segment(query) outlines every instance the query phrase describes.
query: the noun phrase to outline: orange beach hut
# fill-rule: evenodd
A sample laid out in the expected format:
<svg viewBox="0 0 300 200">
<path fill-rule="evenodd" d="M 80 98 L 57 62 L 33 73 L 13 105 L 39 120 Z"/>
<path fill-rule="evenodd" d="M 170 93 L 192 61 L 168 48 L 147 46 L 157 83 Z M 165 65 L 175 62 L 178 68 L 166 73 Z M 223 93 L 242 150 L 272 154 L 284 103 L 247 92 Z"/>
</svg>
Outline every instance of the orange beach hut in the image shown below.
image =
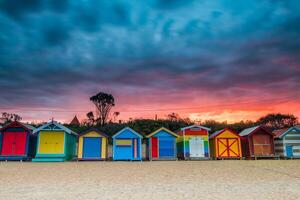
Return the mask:
<svg viewBox="0 0 300 200">
<path fill-rule="evenodd" d="M 240 158 L 242 157 L 241 144 L 241 138 L 238 134 L 231 130 L 227 128 L 215 132 L 209 137 L 210 147 L 211 157 L 219 159 L 234 158 Z"/>
</svg>

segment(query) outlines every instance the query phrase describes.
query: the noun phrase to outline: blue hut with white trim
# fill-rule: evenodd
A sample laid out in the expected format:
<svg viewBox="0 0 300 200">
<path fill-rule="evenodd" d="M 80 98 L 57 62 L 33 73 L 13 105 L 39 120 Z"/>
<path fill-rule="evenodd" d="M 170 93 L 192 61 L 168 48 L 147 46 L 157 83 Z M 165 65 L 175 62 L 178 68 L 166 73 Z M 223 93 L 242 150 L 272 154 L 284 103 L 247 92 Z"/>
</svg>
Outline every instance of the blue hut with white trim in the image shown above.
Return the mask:
<svg viewBox="0 0 300 200">
<path fill-rule="evenodd" d="M 113 160 L 126 160 L 130 161 L 137 160 L 141 160 L 142 158 L 142 138 L 144 137 L 132 129 L 128 127 L 126 127 L 114 135 L 113 136 Z"/>
</svg>

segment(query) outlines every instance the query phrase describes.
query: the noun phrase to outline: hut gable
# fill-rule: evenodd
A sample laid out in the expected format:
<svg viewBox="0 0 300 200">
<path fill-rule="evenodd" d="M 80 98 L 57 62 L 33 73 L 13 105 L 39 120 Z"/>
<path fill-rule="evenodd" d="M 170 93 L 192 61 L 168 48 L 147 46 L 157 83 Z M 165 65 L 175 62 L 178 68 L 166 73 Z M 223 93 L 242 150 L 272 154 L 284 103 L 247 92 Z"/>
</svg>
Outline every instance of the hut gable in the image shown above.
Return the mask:
<svg viewBox="0 0 300 200">
<path fill-rule="evenodd" d="M 221 135 L 221 137 L 227 137 L 225 138 L 236 137 L 236 136 L 240 137 L 240 135 L 239 135 L 230 129 L 228 128 L 226 128 L 215 132 L 212 134 L 211 134 L 209 138 L 211 139 L 217 137 Z"/>
<path fill-rule="evenodd" d="M 91 128 L 93 129 L 90 129 L 81 133 L 80 132 L 80 136 L 88 136 L 86 135 L 91 136 L 101 136 L 107 138 L 108 138 L 108 135 L 107 135 L 99 130 L 95 128 Z"/>
<path fill-rule="evenodd" d="M 133 136 L 137 138 L 142 138 L 144 137 L 132 129 L 128 127 L 126 127 L 114 135 L 113 136 L 112 138 L 132 138 Z"/>
<path fill-rule="evenodd" d="M 155 135 L 157 136 L 170 135 L 171 135 L 177 138 L 178 136 L 179 138 L 179 135 L 163 127 L 146 136 L 148 138 L 149 138 Z"/>
<path fill-rule="evenodd" d="M 38 128 L 33 131 L 35 133 L 39 132 L 43 130 L 46 131 L 44 130 L 51 131 L 63 131 L 69 134 L 72 134 L 77 136 L 78 134 L 66 127 L 62 125 L 55 121 L 51 121 L 47 123 Z"/>
<path fill-rule="evenodd" d="M 292 138 L 295 134 L 295 136 L 300 134 L 300 130 L 295 127 L 293 127 L 289 128 L 276 130 L 272 133 L 276 136 L 274 137 L 280 139 L 287 137 L 288 136 L 292 136 Z"/>
<path fill-rule="evenodd" d="M 274 136 L 272 132 L 268 131 L 267 129 L 262 126 L 258 125 L 260 126 L 251 127 L 243 130 L 239 135 L 243 137 L 243 136 L 247 136 L 252 135 L 259 131 L 262 131 L 270 135 Z"/>
<path fill-rule="evenodd" d="M 10 128 L 22 128 L 27 131 L 31 133 L 32 133 L 32 130 L 33 132 L 36 128 L 28 124 L 23 123 L 16 121 L 14 122 L 13 122 L 1 128 L 0 131 L 4 131 Z"/>
</svg>

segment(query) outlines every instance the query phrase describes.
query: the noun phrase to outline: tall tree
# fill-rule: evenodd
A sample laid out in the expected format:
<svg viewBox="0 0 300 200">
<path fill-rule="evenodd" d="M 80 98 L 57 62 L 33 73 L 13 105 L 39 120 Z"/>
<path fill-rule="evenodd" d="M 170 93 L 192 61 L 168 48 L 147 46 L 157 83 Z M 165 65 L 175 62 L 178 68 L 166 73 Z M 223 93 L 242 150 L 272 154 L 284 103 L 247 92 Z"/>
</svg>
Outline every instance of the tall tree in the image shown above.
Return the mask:
<svg viewBox="0 0 300 200">
<path fill-rule="evenodd" d="M 94 117 L 95 122 L 101 126 L 104 126 L 108 120 L 112 107 L 115 106 L 114 96 L 113 98 L 112 94 L 108 94 L 103 92 L 99 92 L 99 93 L 91 97 L 90 96 L 90 101 L 92 101 L 96 107 L 96 120 Z M 93 116 L 95 116 L 94 113 Z"/>
<path fill-rule="evenodd" d="M 269 114 L 265 116 L 260 118 L 257 122 L 257 123 L 262 124 L 266 126 L 272 130 L 286 128 L 293 126 L 295 126 L 298 122 L 297 117 L 291 114 L 287 114 L 273 113 L 274 114 Z"/>
<path fill-rule="evenodd" d="M 15 121 L 21 121 L 22 119 L 23 118 L 18 115 L 13 113 L 11 113 L 3 112 L 1 117 L 0 118 L 0 119 L 3 124 L 7 124 L 12 122 Z"/>
</svg>

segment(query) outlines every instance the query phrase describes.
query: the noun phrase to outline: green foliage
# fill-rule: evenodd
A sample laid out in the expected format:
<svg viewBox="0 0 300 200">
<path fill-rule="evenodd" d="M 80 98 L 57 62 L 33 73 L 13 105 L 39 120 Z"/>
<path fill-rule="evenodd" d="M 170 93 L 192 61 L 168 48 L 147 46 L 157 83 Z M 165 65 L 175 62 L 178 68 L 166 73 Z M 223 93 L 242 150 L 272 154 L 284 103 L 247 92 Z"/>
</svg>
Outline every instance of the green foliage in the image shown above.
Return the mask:
<svg viewBox="0 0 300 200">
<path fill-rule="evenodd" d="M 91 97 L 90 96 L 90 101 L 92 101 L 96 107 L 96 115 L 92 112 L 87 113 L 88 121 L 91 124 L 97 124 L 101 126 L 103 126 L 107 123 L 110 112 L 112 107 L 115 106 L 115 102 L 114 97 L 110 94 L 105 93 L 103 92 L 99 92 L 99 93 Z"/>
<path fill-rule="evenodd" d="M 22 119 L 23 118 L 19 116 L 19 115 L 11 113 L 3 112 L 1 117 L 0 118 L 1 123 L 4 125 L 5 125 L 14 121 L 21 121 Z"/>
<path fill-rule="evenodd" d="M 269 128 L 270 130 L 274 130 L 278 129 L 287 128 L 293 126 L 295 126 L 298 122 L 297 117 L 291 114 L 284 114 L 276 113 L 272 113 L 260 118 L 257 122 L 257 123 L 262 124 Z"/>
</svg>

